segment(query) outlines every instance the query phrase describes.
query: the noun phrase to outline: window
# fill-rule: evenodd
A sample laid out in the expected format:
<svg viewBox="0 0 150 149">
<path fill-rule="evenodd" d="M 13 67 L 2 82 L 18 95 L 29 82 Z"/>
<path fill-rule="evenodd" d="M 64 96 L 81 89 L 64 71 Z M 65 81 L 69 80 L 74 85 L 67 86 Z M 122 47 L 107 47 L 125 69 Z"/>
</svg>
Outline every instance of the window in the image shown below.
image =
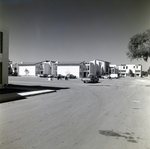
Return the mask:
<svg viewBox="0 0 150 149">
<path fill-rule="evenodd" d="M 2 62 L 0 62 L 0 84 L 2 84 Z"/>
<path fill-rule="evenodd" d="M 123 69 L 125 69 L 125 66 L 123 66 Z"/>
<path fill-rule="evenodd" d="M 132 67 L 135 68 L 135 66 Z"/>
<path fill-rule="evenodd" d="M 126 69 L 128 69 L 128 66 L 126 66 Z"/>
<path fill-rule="evenodd" d="M 3 34 L 4 33 L 0 32 L 0 53 L 3 53 Z"/>
</svg>

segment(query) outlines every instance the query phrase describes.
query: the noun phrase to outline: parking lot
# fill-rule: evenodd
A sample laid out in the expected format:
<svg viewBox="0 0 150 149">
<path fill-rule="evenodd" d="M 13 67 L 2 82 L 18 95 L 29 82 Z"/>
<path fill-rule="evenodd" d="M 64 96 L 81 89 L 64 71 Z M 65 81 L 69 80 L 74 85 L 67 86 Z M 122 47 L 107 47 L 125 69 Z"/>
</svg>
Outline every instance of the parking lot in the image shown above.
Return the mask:
<svg viewBox="0 0 150 149">
<path fill-rule="evenodd" d="M 47 78 L 27 77 L 9 77 L 9 84 L 25 85 L 34 87 L 35 86 L 42 86 L 56 89 L 56 92 L 31 96 L 27 96 L 21 100 L 15 100 L 10 102 L 0 103 L 0 110 L 1 114 L 0 117 L 1 121 L 0 122 L 1 129 L 0 130 L 0 148 L 5 149 L 33 149 L 31 148 L 40 149 L 95 149 L 150 149 L 150 135 L 149 131 L 150 127 L 150 78 L 135 78 L 105 79 L 100 79 L 99 83 L 83 83 L 80 79 L 60 80 L 54 79 L 50 82 Z"/>
</svg>

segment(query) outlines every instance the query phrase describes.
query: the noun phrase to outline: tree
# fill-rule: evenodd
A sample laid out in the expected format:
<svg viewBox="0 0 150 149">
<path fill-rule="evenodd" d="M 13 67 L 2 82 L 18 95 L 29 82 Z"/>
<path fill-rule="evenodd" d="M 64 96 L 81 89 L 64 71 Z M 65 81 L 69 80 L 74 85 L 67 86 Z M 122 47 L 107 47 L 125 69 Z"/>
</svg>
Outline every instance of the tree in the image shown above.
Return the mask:
<svg viewBox="0 0 150 149">
<path fill-rule="evenodd" d="M 132 70 L 130 68 L 128 75 L 132 77 L 134 77 L 134 74 Z"/>
<path fill-rule="evenodd" d="M 145 31 L 144 32 L 139 34 L 139 33 L 133 36 L 130 40 L 128 46 L 129 51 L 126 54 L 131 60 L 136 59 L 141 59 L 141 58 L 145 60 L 143 61 L 147 61 L 150 56 L 150 29 L 149 29 Z"/>
<path fill-rule="evenodd" d="M 8 74 L 11 75 L 12 75 L 13 71 L 12 66 L 12 61 L 9 60 L 8 67 Z"/>
<path fill-rule="evenodd" d="M 29 70 L 27 69 L 25 69 L 26 76 L 27 75 L 29 74 Z"/>
<path fill-rule="evenodd" d="M 150 66 L 149 69 L 147 71 L 148 74 L 150 74 Z"/>
</svg>

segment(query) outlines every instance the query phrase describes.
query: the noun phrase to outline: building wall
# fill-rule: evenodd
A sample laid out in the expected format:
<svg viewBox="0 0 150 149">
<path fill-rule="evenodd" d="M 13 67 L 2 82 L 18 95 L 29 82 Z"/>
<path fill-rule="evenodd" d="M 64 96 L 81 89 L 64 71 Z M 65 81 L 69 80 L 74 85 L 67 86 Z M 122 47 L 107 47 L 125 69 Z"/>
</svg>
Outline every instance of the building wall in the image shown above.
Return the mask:
<svg viewBox="0 0 150 149">
<path fill-rule="evenodd" d="M 101 73 L 101 65 L 100 61 L 97 60 L 96 63 L 96 75 L 99 77 Z"/>
<path fill-rule="evenodd" d="M 51 74 L 51 68 L 50 63 L 43 63 L 43 74 Z"/>
<path fill-rule="evenodd" d="M 101 67 L 103 71 L 102 70 L 102 75 L 107 74 L 109 74 L 109 63 L 107 62 L 101 62 L 102 66 L 103 67 Z"/>
<path fill-rule="evenodd" d="M 58 64 L 57 69 L 57 74 L 61 74 L 65 76 L 68 74 L 72 74 L 79 78 L 80 76 L 80 71 L 79 73 L 80 67 L 81 66 L 59 66 Z"/>
<path fill-rule="evenodd" d="M 57 64 L 55 63 L 51 63 L 51 75 L 57 76 Z"/>
<path fill-rule="evenodd" d="M 95 67 L 94 63 L 90 62 L 89 65 L 89 75 L 95 75 Z"/>
<path fill-rule="evenodd" d="M 101 62 L 98 60 L 92 60 L 94 61 L 90 61 L 90 74 L 93 75 L 100 76 L 101 72 Z"/>
<path fill-rule="evenodd" d="M 119 73 L 119 69 L 117 65 L 110 64 L 109 66 L 110 68 L 110 73 L 113 74 L 118 74 Z"/>
<path fill-rule="evenodd" d="M 94 75 L 101 76 L 99 75 L 104 75 L 109 73 L 109 64 L 111 63 L 108 62 L 96 59 L 97 60 L 90 61 L 90 68 L 89 72 Z"/>
<path fill-rule="evenodd" d="M 87 68 L 85 63 L 81 63 L 79 67 L 80 67 L 79 73 L 80 71 L 79 77 L 82 78 L 86 76 L 87 74 Z"/>
<path fill-rule="evenodd" d="M 36 66 L 19 66 L 19 75 L 21 75 L 21 76 L 26 76 L 26 75 L 29 75 L 29 76 L 36 76 Z M 26 71 L 26 70 L 28 70 Z M 27 71 L 28 71 L 28 72 Z"/>
<path fill-rule="evenodd" d="M 104 75 L 109 73 L 109 68 L 110 62 L 103 61 L 101 60 L 97 60 L 100 64 L 99 63 L 100 68 L 101 66 L 100 75 Z"/>
<path fill-rule="evenodd" d="M 5 25 L 1 19 L 0 20 L 0 88 L 3 88 L 5 84 L 8 84 L 8 62 L 9 64 L 8 60 L 9 46 L 9 31 L 7 27 Z"/>
<path fill-rule="evenodd" d="M 119 74 L 122 76 L 127 76 L 131 74 L 129 73 L 132 73 L 136 75 L 137 76 L 141 76 L 142 72 L 142 66 L 141 65 L 129 64 L 122 64 L 122 65 L 117 67 L 119 67 Z"/>
</svg>

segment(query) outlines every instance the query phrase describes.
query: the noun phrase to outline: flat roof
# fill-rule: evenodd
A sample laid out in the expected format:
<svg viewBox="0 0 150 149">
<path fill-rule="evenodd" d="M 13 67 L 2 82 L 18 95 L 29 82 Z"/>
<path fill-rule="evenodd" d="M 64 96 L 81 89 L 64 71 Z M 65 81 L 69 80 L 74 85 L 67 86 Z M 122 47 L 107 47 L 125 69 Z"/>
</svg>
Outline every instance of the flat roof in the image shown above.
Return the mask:
<svg viewBox="0 0 150 149">
<path fill-rule="evenodd" d="M 41 62 L 24 62 L 17 65 L 20 66 L 33 66 Z"/>
<path fill-rule="evenodd" d="M 51 62 L 55 63 L 57 61 L 53 61 L 45 60 L 46 61 L 34 62 L 22 62 L 19 64 L 17 65 L 20 66 L 33 66 L 40 63 L 47 62 Z"/>
<path fill-rule="evenodd" d="M 71 65 L 69 66 L 74 65 L 81 65 L 79 64 L 86 62 L 84 61 L 71 61 L 69 62 L 58 62 L 57 65 L 60 66 L 64 65 L 62 66 L 67 65 Z"/>
<path fill-rule="evenodd" d="M 103 62 L 105 62 L 110 63 L 110 62 L 98 59 L 95 59 L 91 61 L 97 60 Z"/>
</svg>

